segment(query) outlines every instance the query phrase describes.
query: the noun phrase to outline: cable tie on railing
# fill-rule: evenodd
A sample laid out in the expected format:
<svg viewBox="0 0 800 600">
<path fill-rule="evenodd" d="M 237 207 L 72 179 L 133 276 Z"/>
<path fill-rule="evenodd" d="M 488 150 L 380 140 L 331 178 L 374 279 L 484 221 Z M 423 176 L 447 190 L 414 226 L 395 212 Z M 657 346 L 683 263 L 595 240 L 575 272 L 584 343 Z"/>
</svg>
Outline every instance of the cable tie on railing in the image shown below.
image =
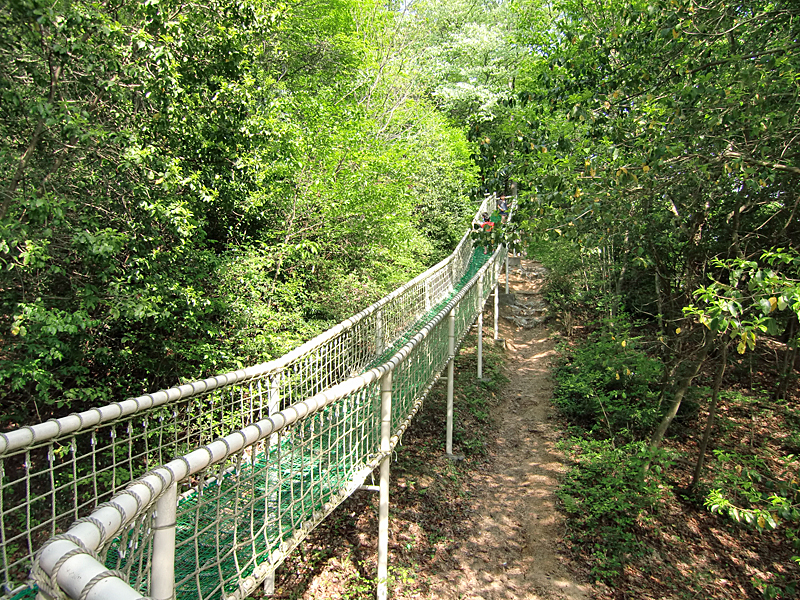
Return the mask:
<svg viewBox="0 0 800 600">
<path fill-rule="evenodd" d="M 90 579 L 84 587 L 79 597 L 79 600 L 86 600 L 95 585 L 104 579 L 115 577 L 125 581 L 125 574 L 118 570 L 108 570 L 100 573 Z"/>
<path fill-rule="evenodd" d="M 154 524 L 149 527 L 153 531 L 165 530 L 168 529 L 175 528 L 177 524 L 177 519 L 169 523 L 165 524 L 157 525 Z"/>
</svg>

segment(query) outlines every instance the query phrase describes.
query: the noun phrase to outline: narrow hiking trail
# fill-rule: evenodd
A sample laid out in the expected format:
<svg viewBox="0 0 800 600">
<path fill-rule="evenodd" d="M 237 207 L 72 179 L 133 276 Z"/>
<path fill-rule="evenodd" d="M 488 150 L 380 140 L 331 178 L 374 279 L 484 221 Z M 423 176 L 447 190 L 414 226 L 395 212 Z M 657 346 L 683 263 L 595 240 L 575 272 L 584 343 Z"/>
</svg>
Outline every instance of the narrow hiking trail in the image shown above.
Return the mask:
<svg viewBox="0 0 800 600">
<path fill-rule="evenodd" d="M 452 551 L 454 570 L 431 581 L 431 598 L 474 600 L 587 600 L 591 597 L 589 585 L 576 582 L 559 550 L 564 534 L 564 519 L 557 506 L 556 492 L 559 478 L 566 470 L 565 458 L 555 447 L 560 434 L 552 421 L 553 414 L 551 377 L 556 341 L 539 316 L 544 305 L 540 295 L 544 271 L 538 263 L 523 259 L 509 279 L 511 295 L 502 298 L 499 332 L 507 347 L 505 372 L 509 380 L 502 390 L 498 412 L 499 432 L 492 455 L 485 468 L 474 472 L 468 484 L 473 500 L 470 508 L 472 533 L 463 537 Z M 491 319 L 485 319 L 487 330 L 491 329 Z"/>
</svg>

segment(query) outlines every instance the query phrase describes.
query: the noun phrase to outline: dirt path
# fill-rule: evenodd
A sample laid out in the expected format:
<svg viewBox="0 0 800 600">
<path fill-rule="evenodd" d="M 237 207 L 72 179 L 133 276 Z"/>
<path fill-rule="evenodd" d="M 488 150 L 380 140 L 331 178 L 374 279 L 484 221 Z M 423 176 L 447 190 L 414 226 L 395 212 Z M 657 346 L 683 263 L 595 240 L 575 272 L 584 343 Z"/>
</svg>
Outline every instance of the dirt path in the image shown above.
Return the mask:
<svg viewBox="0 0 800 600">
<path fill-rule="evenodd" d="M 504 388 L 499 409 L 500 427 L 495 453 L 487 469 L 475 474 L 469 486 L 473 496 L 474 532 L 459 544 L 451 556 L 458 569 L 432 583 L 432 598 L 474 600 L 589 600 L 589 586 L 575 583 L 557 549 L 564 534 L 563 519 L 556 507 L 555 493 L 559 477 L 566 469 L 563 456 L 554 447 L 559 435 L 550 420 L 553 409 L 551 403 L 552 384 L 549 375 L 556 342 L 547 328 L 536 324 L 535 308 L 542 306 L 538 294 L 542 281 L 542 268 L 532 261 L 522 260 L 521 270 L 513 271 L 509 283 L 515 300 L 501 303 L 500 338 L 506 339 L 508 384 Z M 486 319 L 487 331 L 491 328 L 492 319 Z"/>
</svg>

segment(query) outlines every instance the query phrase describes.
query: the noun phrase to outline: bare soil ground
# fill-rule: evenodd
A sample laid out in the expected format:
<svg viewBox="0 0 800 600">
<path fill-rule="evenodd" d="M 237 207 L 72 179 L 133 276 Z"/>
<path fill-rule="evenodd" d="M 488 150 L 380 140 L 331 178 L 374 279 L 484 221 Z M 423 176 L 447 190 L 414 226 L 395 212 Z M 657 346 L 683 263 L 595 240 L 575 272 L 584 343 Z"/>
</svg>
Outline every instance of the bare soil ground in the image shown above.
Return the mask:
<svg viewBox="0 0 800 600">
<path fill-rule="evenodd" d="M 497 407 L 499 426 L 490 468 L 476 471 L 468 483 L 475 492 L 471 509 L 475 516 L 474 531 L 453 548 L 456 568 L 452 573 L 436 577 L 432 584 L 432 598 L 452 599 L 456 598 L 493 600 L 536 599 L 581 600 L 588 597 L 588 586 L 577 583 L 560 550 L 564 529 L 563 518 L 557 507 L 555 494 L 559 477 L 566 469 L 563 455 L 553 447 L 560 434 L 552 421 L 552 384 L 549 376 L 555 343 L 550 331 L 541 325 L 519 326 L 508 318 L 500 319 L 499 335 L 506 343 L 506 373 L 508 381 L 501 391 L 501 401 Z M 510 292 L 516 298 L 502 303 L 501 316 L 516 315 L 515 322 L 527 324 L 535 320 L 536 301 L 544 273 L 531 261 L 523 260 L 520 271 L 511 271 Z"/>
<path fill-rule="evenodd" d="M 443 456 L 444 420 L 443 382 L 437 385 L 411 427 L 392 467 L 390 523 L 390 596 L 394 598 L 426 598 L 446 600 L 581 600 L 590 598 L 590 588 L 571 566 L 563 550 L 564 523 L 555 495 L 559 476 L 566 470 L 565 459 L 554 446 L 559 434 L 552 417 L 550 369 L 556 342 L 548 329 L 540 325 L 542 304 L 538 294 L 544 277 L 541 268 L 526 259 L 510 278 L 512 297 L 503 296 L 499 336 L 505 343 L 505 353 L 492 340 L 491 302 L 485 314 L 486 382 L 477 382 L 474 338 L 466 343 L 457 362 L 455 452 L 465 454 L 465 460 L 453 461 Z M 277 581 L 276 596 L 286 598 L 373 598 L 377 535 L 376 498 L 366 492 L 357 492 L 326 521 L 285 565 Z"/>
</svg>

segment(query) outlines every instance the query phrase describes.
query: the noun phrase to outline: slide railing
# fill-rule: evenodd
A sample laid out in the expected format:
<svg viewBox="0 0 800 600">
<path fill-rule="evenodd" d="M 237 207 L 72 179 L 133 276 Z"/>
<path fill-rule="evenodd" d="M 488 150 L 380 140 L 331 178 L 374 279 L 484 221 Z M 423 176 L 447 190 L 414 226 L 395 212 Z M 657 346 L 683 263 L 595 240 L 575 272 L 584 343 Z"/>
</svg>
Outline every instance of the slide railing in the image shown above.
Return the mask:
<svg viewBox="0 0 800 600">
<path fill-rule="evenodd" d="M 461 340 L 496 282 L 504 250 L 498 249 L 485 264 L 467 234 L 451 256 L 375 304 L 281 358 L 271 362 L 0 435 L 0 525 L 4 592 L 7 597 L 25 596 L 27 588 L 20 585 L 35 548 L 43 544 L 32 577 L 41 592 L 52 597 L 99 598 L 118 593 L 125 597 L 244 597 L 269 576 L 293 547 L 364 480 L 387 456 L 453 352 L 446 346 L 450 339 Z M 486 199 L 479 212 L 494 209 L 494 197 Z M 381 416 L 387 394 L 392 401 L 390 414 Z"/>
</svg>

